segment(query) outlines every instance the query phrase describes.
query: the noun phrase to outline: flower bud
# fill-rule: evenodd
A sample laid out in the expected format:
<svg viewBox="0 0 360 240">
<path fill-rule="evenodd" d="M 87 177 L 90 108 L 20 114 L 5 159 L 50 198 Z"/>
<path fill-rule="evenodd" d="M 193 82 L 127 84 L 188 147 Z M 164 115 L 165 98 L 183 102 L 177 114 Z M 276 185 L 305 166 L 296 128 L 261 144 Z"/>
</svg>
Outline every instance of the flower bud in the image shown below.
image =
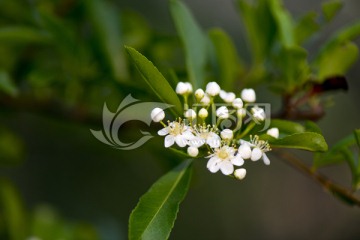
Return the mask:
<svg viewBox="0 0 360 240">
<path fill-rule="evenodd" d="M 195 96 L 198 101 L 199 101 L 203 98 L 205 93 L 204 92 L 202 89 L 197 89 L 195 92 Z"/>
<path fill-rule="evenodd" d="M 246 175 L 246 169 L 244 168 L 239 168 L 241 169 L 236 169 L 234 173 L 235 178 L 239 179 L 240 180 L 244 179 Z"/>
<path fill-rule="evenodd" d="M 204 95 L 204 96 L 201 100 L 200 102 L 206 106 L 208 106 L 210 103 L 210 99 L 208 95 Z"/>
<path fill-rule="evenodd" d="M 202 118 L 206 118 L 208 116 L 208 112 L 205 108 L 201 108 L 199 112 L 199 117 Z"/>
<path fill-rule="evenodd" d="M 220 97 L 227 103 L 232 103 L 236 97 L 236 95 L 232 92 L 227 92 L 223 90 L 221 90 L 220 93 Z"/>
<path fill-rule="evenodd" d="M 257 161 L 262 157 L 263 153 L 258 147 L 255 147 L 252 151 L 251 156 L 251 160 L 253 161 Z"/>
<path fill-rule="evenodd" d="M 246 109 L 242 108 L 241 108 L 237 110 L 237 115 L 240 117 L 245 117 L 246 115 Z"/>
<path fill-rule="evenodd" d="M 189 94 L 193 92 L 193 88 L 191 83 L 187 82 L 185 82 L 185 84 L 187 88 L 187 92 L 185 93 Z"/>
<path fill-rule="evenodd" d="M 192 119 L 196 118 L 196 113 L 193 109 L 189 109 L 184 113 L 186 114 L 184 114 L 186 118 Z"/>
<path fill-rule="evenodd" d="M 250 88 L 248 89 L 243 89 L 241 93 L 241 97 L 245 102 L 249 102 L 251 103 L 256 101 L 256 95 L 254 90 Z"/>
<path fill-rule="evenodd" d="M 229 113 L 228 109 L 224 106 L 219 107 L 216 111 L 217 118 L 218 116 L 221 119 L 225 119 L 229 118 Z"/>
<path fill-rule="evenodd" d="M 187 150 L 188 155 L 192 157 L 196 157 L 197 156 L 199 152 L 198 148 L 194 147 L 188 147 Z"/>
<path fill-rule="evenodd" d="M 188 82 L 179 82 L 176 87 L 176 93 L 180 95 L 186 95 L 192 93 L 193 89 L 192 90 L 192 85 Z"/>
<path fill-rule="evenodd" d="M 267 130 L 267 134 L 275 138 L 278 138 L 279 136 L 279 129 L 277 128 L 272 128 Z"/>
<path fill-rule="evenodd" d="M 266 115 L 263 109 L 258 107 L 259 106 L 256 106 L 251 109 L 251 113 L 253 114 L 253 118 L 254 118 L 259 121 L 264 121 L 266 117 Z"/>
<path fill-rule="evenodd" d="M 225 140 L 231 140 L 233 137 L 233 131 L 229 129 L 225 129 L 223 130 L 222 130 L 220 134 L 222 139 Z"/>
<path fill-rule="evenodd" d="M 206 87 L 206 93 L 211 96 L 215 96 L 219 94 L 221 89 L 220 90 L 220 86 L 215 82 L 209 82 Z"/>
<path fill-rule="evenodd" d="M 238 154 L 240 154 L 240 156 L 244 159 L 250 159 L 251 157 L 252 151 L 249 145 L 245 143 L 245 144 L 240 145 L 239 149 L 238 150 Z"/>
<path fill-rule="evenodd" d="M 165 115 L 164 111 L 160 108 L 154 108 L 151 113 L 151 119 L 155 122 L 159 122 L 163 120 L 165 116 Z"/>
<path fill-rule="evenodd" d="M 235 98 L 232 102 L 233 107 L 237 109 L 241 109 L 243 106 L 243 101 L 239 98 Z"/>
</svg>

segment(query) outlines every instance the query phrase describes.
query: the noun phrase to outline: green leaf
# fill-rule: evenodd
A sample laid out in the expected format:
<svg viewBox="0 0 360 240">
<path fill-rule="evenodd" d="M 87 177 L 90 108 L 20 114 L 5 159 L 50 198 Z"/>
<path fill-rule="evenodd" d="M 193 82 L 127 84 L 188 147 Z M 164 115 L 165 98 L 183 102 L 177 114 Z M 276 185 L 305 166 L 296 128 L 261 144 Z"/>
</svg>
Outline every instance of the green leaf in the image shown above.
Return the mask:
<svg viewBox="0 0 360 240">
<path fill-rule="evenodd" d="M 215 49 L 216 60 L 218 68 L 218 79 L 221 79 L 221 84 L 222 88 L 229 91 L 234 88 L 234 83 L 239 77 L 240 73 L 244 70 L 244 66 L 240 62 L 237 52 L 236 48 L 229 35 L 221 29 L 216 28 L 209 31 L 209 35 Z"/>
<path fill-rule="evenodd" d="M 96 32 L 96 36 L 100 42 L 102 51 L 108 62 L 112 70 L 114 76 L 117 80 L 122 81 L 128 80 L 129 76 L 127 64 L 124 52 L 122 47 L 123 43 L 121 32 L 120 20 L 118 16 L 119 15 L 115 7 L 106 1 L 96 0 L 87 0 L 83 2 L 85 3 L 89 13 L 89 16 L 92 22 L 94 29 Z"/>
<path fill-rule="evenodd" d="M 322 4 L 322 10 L 324 17 L 327 22 L 330 22 L 337 14 L 342 8 L 343 7 L 343 3 L 341 1 L 337 0 L 333 0 L 333 1 L 326 2 Z"/>
<path fill-rule="evenodd" d="M 320 128 L 315 122 L 311 121 L 306 121 L 305 124 L 305 128 L 306 130 L 304 131 L 309 132 L 314 132 L 322 135 L 322 132 Z"/>
<path fill-rule="evenodd" d="M 290 148 L 299 149 L 317 152 L 322 152 L 327 151 L 328 147 L 326 142 L 322 135 L 321 135 L 317 133 L 309 132 L 306 132 L 302 133 L 297 133 L 278 139 L 270 138 L 269 141 L 271 147 L 278 148 Z"/>
<path fill-rule="evenodd" d="M 315 12 L 309 12 L 303 16 L 297 23 L 294 30 L 295 32 L 295 36 L 296 42 L 297 44 L 301 44 L 304 42 L 315 33 L 320 30 L 320 26 L 319 25 L 316 21 L 317 13 Z"/>
<path fill-rule="evenodd" d="M 335 33 L 330 39 L 330 40 L 325 43 L 319 52 L 314 61 L 315 63 L 319 61 L 319 59 L 324 58 L 326 57 L 322 56 L 327 54 L 327 52 L 332 52 L 334 48 L 337 48 L 342 45 L 348 43 L 348 42 L 356 39 L 360 34 L 360 22 L 357 22 Z"/>
<path fill-rule="evenodd" d="M 0 42 L 4 41 L 14 43 L 41 43 L 48 42 L 49 38 L 49 37 L 46 33 L 42 32 L 38 29 L 30 27 L 22 26 L 7 26 L 5 27 L 1 27 L 0 30 Z"/>
<path fill-rule="evenodd" d="M 275 127 L 279 129 L 280 134 L 288 134 L 301 133 L 305 131 L 305 128 L 300 124 L 290 121 L 278 119 L 272 119 L 269 128 L 275 128 Z"/>
<path fill-rule="evenodd" d="M 294 26 L 293 20 L 289 12 L 283 7 L 282 2 L 281 0 L 269 0 L 270 4 L 270 9 L 275 19 L 277 26 L 278 36 L 280 40 L 280 41 L 284 47 L 291 47 L 295 45 Z"/>
<path fill-rule="evenodd" d="M 11 96 L 14 97 L 18 95 L 18 90 L 17 88 L 10 78 L 10 77 L 7 72 L 0 70 L 0 91 L 2 91 Z"/>
<path fill-rule="evenodd" d="M 269 0 L 259 0 L 256 5 L 251 5 L 245 0 L 238 0 L 237 2 L 240 13 L 247 32 L 248 42 L 251 48 L 252 57 L 254 65 L 260 65 L 268 54 L 269 54 L 276 36 L 276 30 L 277 28 L 275 20 L 271 11 L 270 12 Z"/>
<path fill-rule="evenodd" d="M 336 145 L 332 146 L 328 152 L 314 155 L 314 160 L 313 165 L 316 169 L 317 168 L 332 164 L 338 164 L 344 162 L 344 161 L 353 162 L 353 160 L 347 158 L 351 155 L 349 155 L 349 147 L 353 146 L 355 143 L 354 135 L 352 134 L 351 134 L 335 144 Z"/>
<path fill-rule="evenodd" d="M 307 57 L 308 53 L 305 49 L 298 46 L 283 48 L 280 52 L 276 59 L 276 63 L 278 68 L 280 72 L 277 83 L 275 83 L 279 85 L 277 87 L 282 89 L 287 92 L 292 92 L 296 87 L 301 85 L 309 79 L 310 73 L 310 69 L 309 65 L 307 61 Z"/>
<path fill-rule="evenodd" d="M 188 190 L 191 177 L 191 160 L 186 160 L 177 167 L 172 170 L 162 177 L 151 187 L 149 191 L 142 196 L 138 204 L 131 214 L 129 224 L 129 240 L 148 239 L 168 239 L 176 218 L 179 207 L 179 205 L 184 198 Z"/>
<path fill-rule="evenodd" d="M 173 20 L 178 33 L 183 43 L 185 49 L 186 61 L 187 72 L 188 72 L 190 82 L 192 82 L 195 88 L 200 88 L 204 87 L 205 75 L 205 68 L 207 63 L 208 53 L 208 42 L 205 34 L 204 34 L 189 10 L 184 4 L 179 1 L 175 0 L 170 0 L 170 9 Z"/>
<path fill-rule="evenodd" d="M 0 179 L 0 211 L 2 214 L 4 222 L 9 239 L 14 240 L 22 240 L 27 238 L 28 236 L 27 232 L 26 219 L 24 208 L 20 198 L 19 194 L 15 188 L 8 180 L 4 179 Z"/>
<path fill-rule="evenodd" d="M 134 49 L 126 46 L 125 48 L 136 67 L 139 71 L 142 77 L 148 85 L 149 87 L 161 101 L 165 103 L 174 105 L 174 110 L 177 115 L 182 115 L 182 107 L 179 99 L 177 95 L 168 82 L 164 77 L 153 64 L 153 63 L 144 56 Z"/>
<path fill-rule="evenodd" d="M 347 42 L 340 45 L 340 44 L 336 47 L 331 48 L 326 52 L 324 52 L 322 56 L 317 63 L 318 71 L 318 78 L 322 80 L 330 77 L 340 75 L 344 75 L 349 69 L 356 61 L 359 55 L 359 51 L 357 46 L 351 42 Z"/>
</svg>

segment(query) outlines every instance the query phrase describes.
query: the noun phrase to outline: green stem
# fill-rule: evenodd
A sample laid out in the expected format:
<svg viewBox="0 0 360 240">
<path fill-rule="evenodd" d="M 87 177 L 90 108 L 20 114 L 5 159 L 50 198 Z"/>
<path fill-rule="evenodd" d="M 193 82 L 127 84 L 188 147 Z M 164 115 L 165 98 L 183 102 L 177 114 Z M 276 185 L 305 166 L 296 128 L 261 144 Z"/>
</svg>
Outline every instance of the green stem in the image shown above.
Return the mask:
<svg viewBox="0 0 360 240">
<path fill-rule="evenodd" d="M 255 127 L 256 123 L 253 121 L 251 122 L 250 122 L 248 126 L 246 128 L 237 138 L 241 139 L 241 138 L 245 136 Z"/>
</svg>

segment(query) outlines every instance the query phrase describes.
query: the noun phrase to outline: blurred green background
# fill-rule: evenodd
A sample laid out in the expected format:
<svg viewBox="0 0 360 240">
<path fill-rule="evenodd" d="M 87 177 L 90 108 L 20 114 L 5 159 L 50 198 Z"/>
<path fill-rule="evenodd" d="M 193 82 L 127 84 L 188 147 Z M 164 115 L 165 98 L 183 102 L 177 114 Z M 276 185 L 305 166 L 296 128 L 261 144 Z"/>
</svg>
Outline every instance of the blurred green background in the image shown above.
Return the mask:
<svg viewBox="0 0 360 240">
<path fill-rule="evenodd" d="M 6 205 L 0 216 L 0 237 L 7 239 L 7 212 L 19 211 L 14 225 L 21 228 L 14 231 L 43 235 L 43 239 L 57 239 L 66 236 L 70 239 L 126 239 L 128 217 L 141 195 L 177 161 L 171 154 L 155 147 L 163 145 L 162 138 L 155 138 L 139 149 L 128 151 L 120 151 L 103 144 L 93 137 L 89 129 L 100 129 L 102 108 L 105 101 L 113 111 L 129 92 L 137 99 L 146 100 L 153 99 L 146 93 L 137 73 L 131 65 L 122 49 L 123 44 L 135 47 L 151 60 L 166 74 L 167 68 L 172 67 L 180 71 L 184 64 L 184 57 L 168 9 L 168 1 L 121 0 L 109 2 L 110 6 L 100 1 L 82 1 L 68 0 L 58 1 L 42 0 L 34 1 L 0 1 L 0 81 L 12 82 L 0 95 L 0 146 L 2 194 L 8 196 L 12 204 L 17 198 L 15 193 L 10 193 L 14 187 L 18 193 L 23 209 L 18 209 L 14 204 Z M 205 168 L 206 160 L 196 160 L 193 181 L 188 195 L 181 206 L 171 239 L 358 239 L 360 235 L 359 223 L 360 209 L 350 207 L 327 194 L 314 182 L 276 158 L 271 156 L 271 166 L 250 163 L 246 179 L 240 182 L 224 177 L 220 174 L 212 174 Z M 350 91 L 327 96 L 329 108 L 326 115 L 319 123 L 329 144 L 333 144 L 359 126 L 360 120 L 360 80 L 359 60 L 347 75 Z M 203 28 L 221 27 L 232 36 L 240 55 L 249 58 L 243 27 L 233 1 L 199 0 L 184 0 Z M 309 48 L 316 49 L 338 28 L 359 19 L 360 2 L 355 0 L 344 0 L 345 6 L 333 22 L 317 37 Z M 305 11 L 320 9 L 321 1 L 308 1 L 284 0 L 285 5 L 296 17 Z M 347 166 L 334 166 L 322 170 L 338 182 L 349 186 L 351 176 Z M 133 123 L 121 128 L 120 139 L 137 139 L 140 129 L 155 133 L 154 129 L 140 123 Z M 268 92 L 266 88 L 258 88 L 258 102 L 271 102 L 274 111 L 279 108 L 280 98 Z M 311 159 L 310 153 L 294 152 L 300 156 Z"/>
</svg>

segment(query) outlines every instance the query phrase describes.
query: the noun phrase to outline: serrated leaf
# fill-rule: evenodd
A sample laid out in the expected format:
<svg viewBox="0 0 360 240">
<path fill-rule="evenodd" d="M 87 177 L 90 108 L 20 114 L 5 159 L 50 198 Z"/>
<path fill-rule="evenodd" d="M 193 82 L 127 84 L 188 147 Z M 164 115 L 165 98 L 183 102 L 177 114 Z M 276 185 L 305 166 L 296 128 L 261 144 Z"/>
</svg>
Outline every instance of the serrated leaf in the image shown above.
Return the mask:
<svg viewBox="0 0 360 240">
<path fill-rule="evenodd" d="M 126 58 L 122 47 L 123 43 L 122 35 L 120 31 L 121 27 L 120 24 L 120 20 L 117 13 L 115 9 L 111 4 L 106 1 L 96 0 L 88 0 L 83 2 L 85 3 L 97 37 L 101 45 L 102 52 L 106 58 L 115 78 L 120 81 L 126 81 L 129 76 Z"/>
<path fill-rule="evenodd" d="M 295 32 L 295 36 L 296 42 L 297 44 L 301 44 L 304 42 L 315 33 L 320 30 L 320 26 L 316 21 L 317 13 L 315 12 L 309 12 L 303 16 L 297 23 L 294 30 Z"/>
<path fill-rule="evenodd" d="M 271 138 L 269 141 L 271 147 L 278 148 L 289 148 L 306 150 L 316 152 L 322 152 L 327 151 L 328 147 L 326 142 L 322 135 L 321 135 L 317 133 L 309 132 L 306 132 L 302 133 L 297 133 L 278 139 Z"/>
<path fill-rule="evenodd" d="M 322 132 L 320 128 L 315 122 L 311 121 L 306 121 L 304 127 L 305 125 L 306 132 L 314 132 L 322 135 Z"/>
<path fill-rule="evenodd" d="M 305 128 L 300 124 L 290 121 L 279 119 L 272 119 L 270 124 L 270 128 L 274 128 L 275 127 L 279 129 L 280 134 L 288 134 L 301 133 L 305 131 Z"/>
<path fill-rule="evenodd" d="M 136 67 L 139 71 L 142 77 L 145 81 L 149 87 L 160 100 L 165 103 L 174 105 L 174 108 L 169 108 L 173 111 L 178 115 L 182 115 L 182 107 L 179 99 L 175 92 L 171 87 L 169 83 L 153 64 L 153 63 L 144 56 L 134 49 L 130 47 L 125 47 L 125 48 Z"/>
<path fill-rule="evenodd" d="M 18 94 L 18 90 L 17 88 L 10 78 L 10 77 L 7 72 L 0 70 L 0 91 L 4 92 L 9 95 L 13 97 L 17 96 Z"/>
<path fill-rule="evenodd" d="M 323 53 L 322 57 L 318 60 L 317 64 L 318 72 L 318 79 L 325 79 L 328 77 L 343 75 L 348 71 L 351 66 L 355 63 L 359 55 L 359 51 L 357 46 L 351 42 L 347 42 L 342 44 L 335 47 L 331 48 L 326 52 Z"/>
<path fill-rule="evenodd" d="M 343 3 L 341 1 L 337 0 L 333 0 L 333 1 L 326 2 L 322 4 L 322 10 L 324 17 L 327 22 L 330 22 L 337 14 L 342 8 L 343 7 Z"/>
<path fill-rule="evenodd" d="M 131 240 L 150 239 L 148 240 L 157 239 L 168 239 L 176 218 L 179 207 L 179 205 L 184 198 L 188 190 L 191 177 L 191 160 L 186 160 L 178 166 L 159 179 L 150 189 L 149 191 L 142 196 L 138 204 L 131 214 L 129 224 L 129 239 Z"/>
<path fill-rule="evenodd" d="M 186 61 L 187 72 L 188 72 L 190 82 L 192 82 L 195 88 L 200 88 L 204 87 L 205 75 L 205 68 L 207 63 L 208 51 L 208 44 L 207 39 L 205 35 L 199 26 L 189 10 L 182 2 L 175 0 L 170 0 L 170 9 L 173 20 L 178 33 L 183 43 L 185 49 Z"/>
<path fill-rule="evenodd" d="M 221 84 L 222 88 L 229 91 L 234 88 L 234 83 L 239 77 L 240 73 L 244 68 L 238 56 L 236 48 L 233 42 L 228 34 L 221 29 L 216 28 L 209 31 L 209 36 L 214 46 L 217 66 L 218 66 L 218 75 L 217 79 L 221 79 Z"/>
</svg>

